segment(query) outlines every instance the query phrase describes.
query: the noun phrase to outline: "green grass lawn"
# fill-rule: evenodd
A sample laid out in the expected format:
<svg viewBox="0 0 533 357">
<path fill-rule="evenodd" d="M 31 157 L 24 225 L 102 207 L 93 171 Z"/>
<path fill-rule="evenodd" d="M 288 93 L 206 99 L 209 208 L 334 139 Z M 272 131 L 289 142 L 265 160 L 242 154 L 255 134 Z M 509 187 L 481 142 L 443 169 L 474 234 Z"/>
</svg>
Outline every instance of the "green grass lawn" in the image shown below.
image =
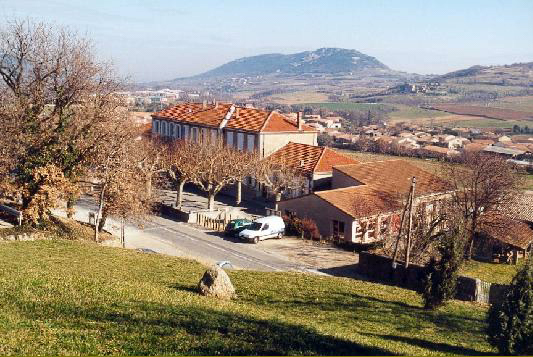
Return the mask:
<svg viewBox="0 0 533 357">
<path fill-rule="evenodd" d="M 429 120 L 432 118 L 436 118 L 448 115 L 450 114 L 441 111 L 424 109 L 417 106 L 412 106 L 400 104 L 395 104 L 393 105 L 396 110 L 388 114 L 390 117 L 396 120 L 405 119 L 405 120 L 420 119 L 425 119 Z"/>
<path fill-rule="evenodd" d="M 516 274 L 518 270 L 524 262 L 524 259 L 519 259 L 518 264 L 516 265 L 481 262 L 472 260 L 465 263 L 461 269 L 461 275 L 479 279 L 491 283 L 506 284 L 510 284 L 513 278 Z"/>
<path fill-rule="evenodd" d="M 423 311 L 420 297 L 413 291 L 344 278 L 332 278 L 296 273 L 268 273 L 233 271 L 230 275 L 239 297 L 231 303 L 200 296 L 193 290 L 206 268 L 196 262 L 154 254 L 146 254 L 115 248 L 100 247 L 90 243 L 68 241 L 0 242 L 0 355 L 101 355 L 106 354 L 151 355 L 184 354 L 188 355 L 315 354 L 401 354 L 416 355 L 439 354 L 490 354 L 494 352 L 487 343 L 484 335 L 486 307 L 464 302 L 454 301 L 437 312 Z"/>
</svg>

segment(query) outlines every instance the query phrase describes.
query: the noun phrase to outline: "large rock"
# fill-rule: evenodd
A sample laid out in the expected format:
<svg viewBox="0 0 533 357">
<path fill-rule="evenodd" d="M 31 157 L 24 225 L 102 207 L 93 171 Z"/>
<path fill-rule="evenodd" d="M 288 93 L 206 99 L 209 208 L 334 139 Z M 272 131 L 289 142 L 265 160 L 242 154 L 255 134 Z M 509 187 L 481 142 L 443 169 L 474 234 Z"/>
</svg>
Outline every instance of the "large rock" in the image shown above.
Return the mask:
<svg viewBox="0 0 533 357">
<path fill-rule="evenodd" d="M 216 265 L 214 265 L 207 270 L 204 274 L 198 285 L 198 290 L 200 294 L 207 296 L 211 296 L 216 297 L 220 299 L 230 299 L 235 297 L 235 290 L 232 284 L 228 275 L 223 269 Z"/>
</svg>

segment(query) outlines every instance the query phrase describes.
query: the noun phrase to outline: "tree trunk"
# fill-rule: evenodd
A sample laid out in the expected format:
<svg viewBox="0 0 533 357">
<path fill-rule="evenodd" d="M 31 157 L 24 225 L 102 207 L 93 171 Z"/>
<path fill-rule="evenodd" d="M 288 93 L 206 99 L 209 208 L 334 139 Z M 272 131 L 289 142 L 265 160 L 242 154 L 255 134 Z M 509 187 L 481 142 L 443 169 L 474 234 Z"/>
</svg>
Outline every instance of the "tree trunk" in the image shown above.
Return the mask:
<svg viewBox="0 0 533 357">
<path fill-rule="evenodd" d="M 467 260 L 471 260 L 473 255 L 474 244 L 476 227 L 477 223 L 477 217 L 473 216 L 475 217 L 472 217 L 471 227 L 470 236 L 470 240 L 468 245 Z"/>
<path fill-rule="evenodd" d="M 125 222 L 124 218 L 121 218 L 121 242 L 122 248 L 125 248 Z"/>
<path fill-rule="evenodd" d="M 277 212 L 278 208 L 278 204 L 281 199 L 281 192 L 276 192 L 275 197 L 275 206 L 274 208 Z"/>
<path fill-rule="evenodd" d="M 214 201 L 216 193 L 216 192 L 209 191 L 208 194 L 208 209 L 209 211 L 213 211 L 215 206 Z"/>
<path fill-rule="evenodd" d="M 146 191 L 147 197 L 151 197 L 152 195 L 152 175 L 148 175 L 146 179 L 145 186 L 146 184 Z"/>
<path fill-rule="evenodd" d="M 99 200 L 99 205 L 98 210 L 95 216 L 95 221 L 94 232 L 95 242 L 99 243 L 99 232 L 100 218 L 103 210 L 104 202 L 104 198 L 106 186 L 105 182 L 102 186 L 100 195 Z"/>
<path fill-rule="evenodd" d="M 177 207 L 175 208 L 181 209 L 183 195 L 183 191 L 184 185 L 186 182 L 185 180 L 180 180 L 177 186 L 176 201 L 175 205 Z"/>
<path fill-rule="evenodd" d="M 98 229 L 99 233 L 100 232 L 102 231 L 107 219 L 108 215 L 107 209 L 105 209 L 105 205 L 102 210 L 101 217 L 99 220 Z"/>
<path fill-rule="evenodd" d="M 66 208 L 67 218 L 72 219 L 75 212 L 74 206 L 76 201 L 76 197 L 73 195 L 69 195 L 68 199 L 67 197 Z"/>
<path fill-rule="evenodd" d="M 242 201 L 242 181 L 238 180 L 240 181 L 237 181 L 237 192 L 236 201 L 236 205 L 240 205 L 240 204 Z"/>
</svg>

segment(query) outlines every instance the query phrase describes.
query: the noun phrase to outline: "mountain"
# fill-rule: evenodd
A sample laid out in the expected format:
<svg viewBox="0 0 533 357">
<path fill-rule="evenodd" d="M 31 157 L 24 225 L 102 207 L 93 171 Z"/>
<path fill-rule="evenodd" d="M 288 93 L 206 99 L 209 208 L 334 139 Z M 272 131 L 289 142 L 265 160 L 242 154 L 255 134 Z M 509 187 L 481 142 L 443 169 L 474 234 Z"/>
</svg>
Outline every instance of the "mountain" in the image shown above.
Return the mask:
<svg viewBox="0 0 533 357">
<path fill-rule="evenodd" d="M 477 65 L 469 68 L 448 73 L 434 78 L 434 80 L 450 83 L 475 84 L 479 84 L 507 86 L 518 86 L 529 87 L 533 86 L 533 61 L 526 63 L 517 63 L 508 65 L 482 66 Z"/>
<path fill-rule="evenodd" d="M 266 54 L 242 58 L 229 62 L 214 69 L 196 76 L 200 78 L 235 76 L 250 76 L 274 74 L 293 74 L 316 73 L 338 74 L 342 73 L 359 72 L 369 70 L 389 70 L 389 68 L 375 58 L 367 55 L 355 50 L 336 48 L 322 48 L 317 50 L 285 55 L 286 54 Z"/>
</svg>

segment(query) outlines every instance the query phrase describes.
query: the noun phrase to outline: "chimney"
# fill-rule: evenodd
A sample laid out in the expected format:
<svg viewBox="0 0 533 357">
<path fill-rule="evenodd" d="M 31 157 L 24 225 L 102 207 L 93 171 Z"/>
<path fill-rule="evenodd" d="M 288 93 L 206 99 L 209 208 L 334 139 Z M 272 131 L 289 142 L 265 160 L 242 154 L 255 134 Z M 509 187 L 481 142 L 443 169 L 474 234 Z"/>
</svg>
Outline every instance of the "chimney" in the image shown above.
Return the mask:
<svg viewBox="0 0 533 357">
<path fill-rule="evenodd" d="M 217 101 L 215 101 L 215 109 L 218 109 L 219 102 Z"/>
<path fill-rule="evenodd" d="M 202 106 L 204 110 L 205 109 L 207 108 L 207 100 L 203 100 Z"/>
<path fill-rule="evenodd" d="M 303 118 L 303 113 L 301 112 L 297 112 L 297 122 L 298 130 L 302 130 Z"/>
</svg>

